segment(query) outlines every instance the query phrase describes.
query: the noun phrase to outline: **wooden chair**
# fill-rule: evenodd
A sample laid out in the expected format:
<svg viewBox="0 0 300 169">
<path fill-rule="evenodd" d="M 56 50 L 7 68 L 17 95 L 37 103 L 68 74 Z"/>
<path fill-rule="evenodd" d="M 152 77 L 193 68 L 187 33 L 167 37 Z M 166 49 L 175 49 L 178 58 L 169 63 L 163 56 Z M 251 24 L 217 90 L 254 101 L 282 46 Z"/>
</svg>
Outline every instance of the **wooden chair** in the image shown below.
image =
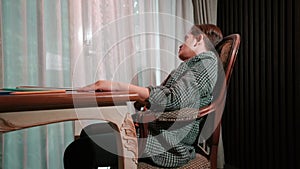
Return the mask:
<svg viewBox="0 0 300 169">
<path fill-rule="evenodd" d="M 178 113 L 174 112 L 163 112 L 158 115 L 150 111 L 146 111 L 138 114 L 138 121 L 141 128 L 140 138 L 144 138 L 139 143 L 139 150 L 145 145 L 145 140 L 148 134 L 147 126 L 148 122 L 156 120 L 163 121 L 180 121 L 195 120 L 195 118 L 201 118 L 208 117 L 208 115 L 212 115 L 213 121 L 214 126 L 211 126 L 213 130 L 211 135 L 206 141 L 207 147 L 203 147 L 205 150 L 196 154 L 196 158 L 192 160 L 187 164 L 179 168 L 184 169 L 208 168 L 217 169 L 217 155 L 220 132 L 221 118 L 223 111 L 225 103 L 226 97 L 226 92 L 237 55 L 240 43 L 240 34 L 232 34 L 223 38 L 221 42 L 216 45 L 217 52 L 219 53 L 220 59 L 224 69 L 223 78 L 218 78 L 221 85 L 216 85 L 215 90 L 215 94 L 213 102 L 209 105 L 200 109 L 196 115 L 191 115 L 188 111 L 184 114 L 181 113 L 185 111 L 181 111 L 180 117 L 177 117 Z M 152 166 L 144 162 L 138 162 L 138 169 L 156 169 L 159 167 Z M 206 153 L 205 151 L 209 149 Z"/>
</svg>

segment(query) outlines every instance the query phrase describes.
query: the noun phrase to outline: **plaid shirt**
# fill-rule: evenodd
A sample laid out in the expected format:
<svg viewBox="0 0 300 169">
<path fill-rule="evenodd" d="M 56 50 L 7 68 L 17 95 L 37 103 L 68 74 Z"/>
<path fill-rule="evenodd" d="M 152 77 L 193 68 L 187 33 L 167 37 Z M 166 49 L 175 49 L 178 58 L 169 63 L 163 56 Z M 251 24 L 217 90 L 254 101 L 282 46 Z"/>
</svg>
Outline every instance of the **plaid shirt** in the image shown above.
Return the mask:
<svg viewBox="0 0 300 169">
<path fill-rule="evenodd" d="M 212 52 L 204 52 L 180 64 L 178 68 L 172 71 L 166 80 L 159 86 L 154 87 L 150 86 L 148 87 L 150 92 L 149 101 L 151 111 L 171 111 L 178 110 L 182 108 L 194 108 L 196 112 L 202 107 L 211 103 L 213 90 L 217 77 L 217 56 Z M 188 163 L 189 160 L 195 158 L 195 149 L 193 145 L 197 139 L 199 132 L 199 126 L 202 119 L 200 119 L 189 123 L 169 122 L 153 122 L 149 123 L 149 134 L 143 155 L 143 157 L 147 157 L 155 164 L 162 167 L 178 167 Z"/>
</svg>

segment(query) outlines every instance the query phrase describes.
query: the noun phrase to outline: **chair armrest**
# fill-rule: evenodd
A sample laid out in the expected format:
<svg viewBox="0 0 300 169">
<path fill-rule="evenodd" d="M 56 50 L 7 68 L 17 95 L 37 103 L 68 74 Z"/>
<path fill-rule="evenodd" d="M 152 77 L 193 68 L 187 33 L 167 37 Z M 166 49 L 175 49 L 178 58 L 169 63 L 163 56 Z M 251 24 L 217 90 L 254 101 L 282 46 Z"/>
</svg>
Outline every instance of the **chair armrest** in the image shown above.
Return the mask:
<svg viewBox="0 0 300 169">
<path fill-rule="evenodd" d="M 150 110 L 142 111 L 137 112 L 136 116 L 136 122 L 141 123 L 147 123 L 153 121 L 163 121 L 167 122 L 178 121 L 190 121 L 195 119 L 200 118 L 214 111 L 215 109 L 213 104 L 206 106 L 199 109 L 191 108 L 184 108 L 179 110 L 164 112 L 154 112 Z"/>
<path fill-rule="evenodd" d="M 185 122 L 192 121 L 196 119 L 201 118 L 215 111 L 216 106 L 213 102 L 212 104 L 203 107 L 199 109 L 191 108 L 185 108 L 178 110 L 166 112 L 154 112 L 150 110 L 142 111 L 137 112 L 134 116 L 133 118 L 137 127 L 139 128 L 139 138 L 144 138 L 140 140 L 139 141 L 139 154 L 141 154 L 146 144 L 146 140 L 148 136 L 149 131 L 148 128 L 148 123 L 151 122 L 155 121 L 166 122 L 171 122 L 180 121 Z"/>
</svg>

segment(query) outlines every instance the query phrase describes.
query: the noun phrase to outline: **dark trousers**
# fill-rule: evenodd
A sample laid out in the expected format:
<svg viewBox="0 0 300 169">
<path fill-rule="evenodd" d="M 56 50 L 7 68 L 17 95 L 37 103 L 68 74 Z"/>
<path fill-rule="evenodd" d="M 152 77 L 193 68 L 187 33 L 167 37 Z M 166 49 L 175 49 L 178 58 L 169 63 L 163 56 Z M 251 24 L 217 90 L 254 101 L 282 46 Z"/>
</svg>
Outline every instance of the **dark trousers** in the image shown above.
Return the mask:
<svg viewBox="0 0 300 169">
<path fill-rule="evenodd" d="M 80 138 L 72 142 L 66 149 L 64 153 L 64 169 L 97 169 L 97 167 L 105 167 L 110 166 L 117 169 L 118 163 L 117 146 L 116 139 L 119 139 L 120 136 L 116 133 L 118 132 L 112 128 L 109 124 L 105 123 L 99 123 L 93 124 L 88 126 L 83 129 L 80 135 Z"/>
</svg>

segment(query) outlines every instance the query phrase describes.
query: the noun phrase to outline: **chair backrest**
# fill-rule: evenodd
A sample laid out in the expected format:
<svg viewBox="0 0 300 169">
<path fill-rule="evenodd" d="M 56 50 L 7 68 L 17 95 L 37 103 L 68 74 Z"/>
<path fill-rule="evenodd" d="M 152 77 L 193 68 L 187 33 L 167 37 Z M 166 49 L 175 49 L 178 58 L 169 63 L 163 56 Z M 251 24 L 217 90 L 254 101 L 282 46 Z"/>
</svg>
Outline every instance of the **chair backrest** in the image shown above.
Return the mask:
<svg viewBox="0 0 300 169">
<path fill-rule="evenodd" d="M 198 115 L 198 117 L 202 117 L 214 111 L 215 111 L 215 107 L 222 107 L 220 106 L 215 106 L 217 105 L 221 105 L 225 103 L 226 93 L 227 88 L 229 83 L 233 68 L 237 55 L 240 43 L 240 35 L 238 34 L 232 34 L 225 37 L 216 45 L 216 49 L 219 55 L 223 70 L 219 69 L 219 76 L 216 87 L 215 88 L 214 96 L 215 98 L 212 104 L 209 105 L 200 109 L 200 111 Z"/>
<path fill-rule="evenodd" d="M 238 34 L 232 34 L 223 38 L 223 40 L 216 45 L 216 50 L 218 51 L 221 62 L 222 62 L 225 74 L 226 84 L 228 86 L 233 68 L 237 55 L 240 43 L 240 35 Z"/>
<path fill-rule="evenodd" d="M 221 119 L 223 111 L 225 105 L 226 95 L 226 91 L 228 87 L 230 79 L 234 65 L 237 55 L 240 44 L 240 35 L 238 34 L 232 34 L 223 38 L 221 42 L 220 42 L 216 45 L 216 49 L 219 54 L 220 59 L 223 66 L 224 71 L 223 73 L 225 77 L 222 83 L 219 87 L 218 96 L 212 104 L 202 109 L 200 109 L 199 114 L 198 116 L 203 117 L 203 116 L 212 112 L 215 112 L 214 119 L 214 120 L 216 127 L 211 137 L 210 145 L 211 147 L 210 156 L 209 158 L 211 162 L 211 169 L 216 169 L 217 167 L 217 156 L 219 140 L 220 132 Z"/>
</svg>

